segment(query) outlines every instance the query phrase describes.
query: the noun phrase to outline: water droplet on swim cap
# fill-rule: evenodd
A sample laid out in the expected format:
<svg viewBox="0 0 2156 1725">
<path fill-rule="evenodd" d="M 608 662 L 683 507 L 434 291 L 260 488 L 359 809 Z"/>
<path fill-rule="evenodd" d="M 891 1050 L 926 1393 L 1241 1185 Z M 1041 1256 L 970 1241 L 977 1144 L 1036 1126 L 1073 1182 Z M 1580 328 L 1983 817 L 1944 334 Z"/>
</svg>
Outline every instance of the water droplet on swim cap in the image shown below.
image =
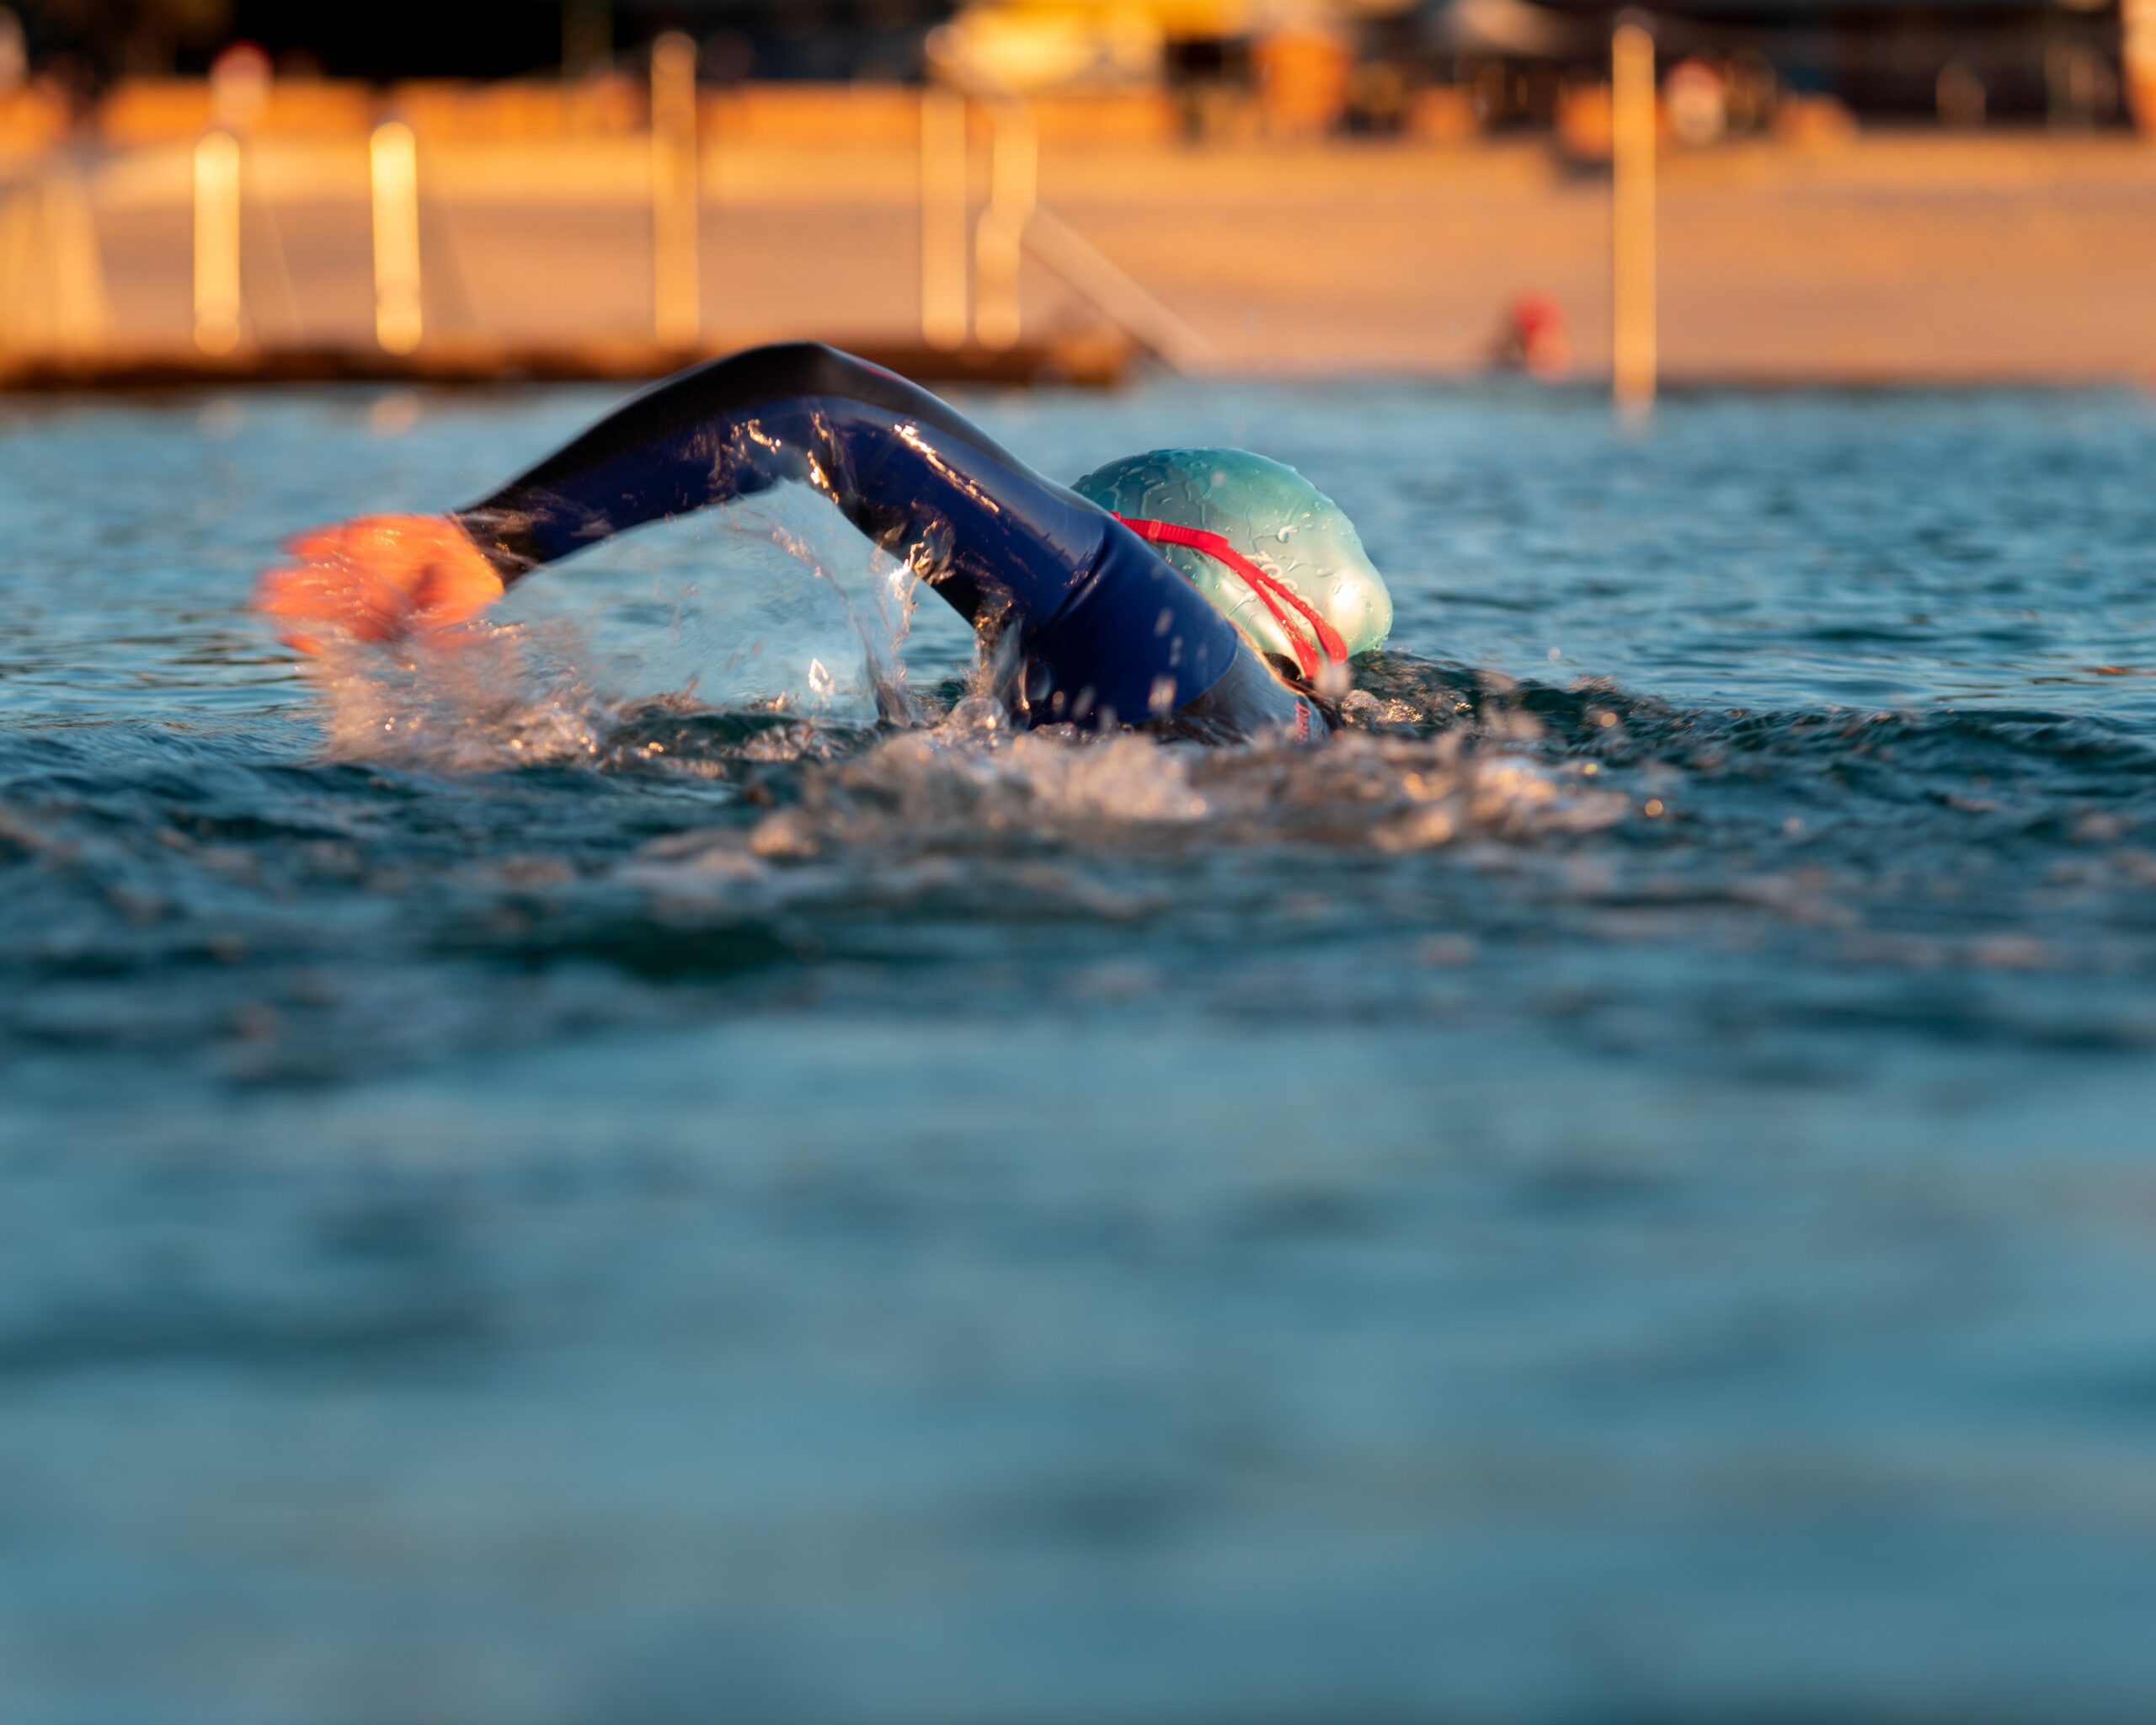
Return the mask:
<svg viewBox="0 0 2156 1725">
<path fill-rule="evenodd" d="M 1390 629 L 1393 608 L 1388 590 L 1344 511 L 1291 467 L 1249 451 L 1222 449 L 1155 450 L 1111 462 L 1079 478 L 1072 488 L 1090 500 L 1124 517 L 1155 520 L 1218 533 L 1238 551 L 1282 579 L 1337 629 L 1352 654 L 1380 645 Z M 1234 570 L 1201 550 L 1157 543 L 1153 547 L 1263 652 L 1293 660 L 1294 645 L 1261 600 Z"/>
</svg>

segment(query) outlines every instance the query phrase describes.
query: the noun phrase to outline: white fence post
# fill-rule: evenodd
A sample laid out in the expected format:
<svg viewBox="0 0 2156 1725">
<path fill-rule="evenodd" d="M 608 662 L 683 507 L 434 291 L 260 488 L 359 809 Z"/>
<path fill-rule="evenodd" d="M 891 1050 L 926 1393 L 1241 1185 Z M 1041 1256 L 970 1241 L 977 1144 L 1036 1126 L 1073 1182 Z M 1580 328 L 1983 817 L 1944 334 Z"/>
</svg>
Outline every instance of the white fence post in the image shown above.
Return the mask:
<svg viewBox="0 0 2156 1725">
<path fill-rule="evenodd" d="M 194 155 L 193 262 L 194 339 L 205 354 L 223 356 L 240 344 L 242 313 L 240 145 L 231 132 L 214 130 L 198 141 Z"/>
<path fill-rule="evenodd" d="M 651 178 L 654 252 L 654 336 L 662 348 L 691 350 L 701 342 L 700 206 L 696 43 L 686 35 L 674 30 L 660 36 L 653 46 L 651 66 Z"/>
<path fill-rule="evenodd" d="M 1619 24 L 1612 37 L 1613 193 L 1612 197 L 1612 312 L 1613 396 L 1622 410 L 1636 414 L 1652 407 L 1657 379 L 1656 188 L 1657 128 L 1655 44 L 1648 29 L 1630 19 Z"/>
<path fill-rule="evenodd" d="M 409 355 L 419 346 L 424 328 L 415 136 L 408 126 L 392 120 L 376 128 L 370 140 L 371 184 L 376 339 L 385 352 Z"/>
</svg>

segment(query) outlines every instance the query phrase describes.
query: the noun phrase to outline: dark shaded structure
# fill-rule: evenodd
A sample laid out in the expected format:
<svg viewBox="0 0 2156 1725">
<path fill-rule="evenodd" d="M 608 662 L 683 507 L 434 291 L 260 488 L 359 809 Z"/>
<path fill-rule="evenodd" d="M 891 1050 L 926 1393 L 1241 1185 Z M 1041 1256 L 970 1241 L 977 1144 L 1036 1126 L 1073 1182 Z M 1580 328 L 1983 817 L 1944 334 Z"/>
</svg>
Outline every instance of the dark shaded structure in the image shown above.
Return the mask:
<svg viewBox="0 0 2156 1725">
<path fill-rule="evenodd" d="M 34 57 L 67 55 L 101 81 L 127 73 L 200 72 L 221 46 L 236 38 L 256 41 L 280 59 L 296 59 L 330 76 L 385 80 L 399 77 L 504 77 L 602 63 L 670 29 L 685 29 L 705 44 L 711 76 L 779 78 L 909 77 L 917 73 L 926 31 L 951 16 L 953 0 L 35 0 L 24 11 Z"/>
<path fill-rule="evenodd" d="M 1652 19 L 1664 65 L 1690 56 L 1769 67 L 1783 88 L 1798 94 L 1835 96 L 1859 115 L 1891 119 L 2004 120 L 2106 125 L 2122 117 L 2120 17 L 2116 0 L 1658 0 L 1639 9 Z M 1600 0 L 1448 0 L 1421 8 L 1413 33 L 1437 69 L 1465 84 L 1493 65 L 1514 75 L 1496 88 L 1508 112 L 1492 117 L 1545 123 L 1564 79 L 1605 75 L 1609 33 L 1617 9 Z"/>
</svg>

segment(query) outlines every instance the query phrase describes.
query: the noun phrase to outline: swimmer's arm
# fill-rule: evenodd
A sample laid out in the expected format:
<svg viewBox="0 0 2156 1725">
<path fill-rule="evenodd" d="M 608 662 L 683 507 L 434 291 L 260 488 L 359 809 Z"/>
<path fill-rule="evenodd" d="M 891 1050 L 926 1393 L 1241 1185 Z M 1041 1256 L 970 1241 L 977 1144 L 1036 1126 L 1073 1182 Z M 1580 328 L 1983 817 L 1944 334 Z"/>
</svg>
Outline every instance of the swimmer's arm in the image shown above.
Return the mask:
<svg viewBox="0 0 2156 1725">
<path fill-rule="evenodd" d="M 924 537 L 951 502 L 896 461 L 885 473 L 858 473 L 846 434 L 831 425 L 835 409 L 857 426 L 865 419 L 887 448 L 894 430 L 910 424 L 952 435 L 1008 478 L 1054 500 L 1026 513 L 1057 520 L 1065 534 L 1094 544 L 1052 547 L 1040 561 L 1058 570 L 1084 566 L 1097 543 L 1097 510 L 1026 469 L 937 398 L 889 372 L 816 343 L 764 346 L 694 368 L 645 391 L 487 499 L 447 515 L 373 515 L 302 535 L 287 547 L 296 560 L 262 577 L 257 606 L 280 621 L 287 643 L 312 652 L 334 630 L 374 642 L 449 629 L 473 619 L 522 575 L 621 532 L 798 478 L 818 484 L 866 535 L 885 544 Z M 942 595 L 971 618 L 984 608 L 975 570 L 953 566 L 938 584 Z M 764 435 L 766 422 L 786 435 Z"/>
<path fill-rule="evenodd" d="M 886 543 L 928 523 L 905 519 L 934 492 L 915 473 L 862 472 L 860 428 L 883 453 L 907 426 L 931 428 L 960 440 L 990 467 L 1081 501 L 1040 479 L 941 399 L 897 375 L 819 343 L 791 343 L 760 347 L 687 370 L 636 397 L 504 487 L 453 515 L 506 581 L 638 526 L 672 518 L 795 479 L 822 490 L 867 537 Z"/>
</svg>

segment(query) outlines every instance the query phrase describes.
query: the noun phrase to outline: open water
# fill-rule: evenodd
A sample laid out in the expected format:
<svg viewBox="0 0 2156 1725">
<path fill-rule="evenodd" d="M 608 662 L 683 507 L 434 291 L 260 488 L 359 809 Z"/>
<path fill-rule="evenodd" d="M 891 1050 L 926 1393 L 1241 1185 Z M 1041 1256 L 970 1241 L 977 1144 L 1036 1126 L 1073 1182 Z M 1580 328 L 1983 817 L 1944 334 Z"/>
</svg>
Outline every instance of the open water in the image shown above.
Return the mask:
<svg viewBox="0 0 2156 1725">
<path fill-rule="evenodd" d="M 1007 736 L 961 707 L 968 638 L 908 595 L 808 496 L 653 531 L 520 588 L 498 632 L 457 654 L 297 665 L 245 612 L 249 581 L 286 531 L 357 510 L 462 503 L 579 427 L 606 395 L 307 393 L 149 404 L 12 404 L 0 426 L 0 1717 L 30 1725 L 869 1722 L 2147 1718 L 2156 1685 L 2156 403 L 2124 394 L 1702 397 L 1627 435 L 1592 396 L 1514 388 L 1170 387 L 964 401 L 1011 448 L 1061 476 L 1151 445 L 1234 442 L 1289 459 L 1348 507 L 1399 601 L 1391 650 L 1362 669 L 1358 730 L 1321 750 L 1214 753 Z M 879 726 L 864 641 L 925 723 Z"/>
</svg>

